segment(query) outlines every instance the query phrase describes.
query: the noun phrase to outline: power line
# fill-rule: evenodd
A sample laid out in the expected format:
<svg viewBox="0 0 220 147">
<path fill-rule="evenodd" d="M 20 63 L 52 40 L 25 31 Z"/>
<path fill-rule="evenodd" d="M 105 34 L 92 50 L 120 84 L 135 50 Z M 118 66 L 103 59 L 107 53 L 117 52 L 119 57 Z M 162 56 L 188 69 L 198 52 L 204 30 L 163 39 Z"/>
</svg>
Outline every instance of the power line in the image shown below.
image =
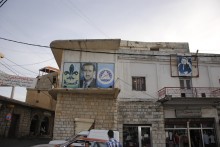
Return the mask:
<svg viewBox="0 0 220 147">
<path fill-rule="evenodd" d="M 16 75 L 18 76 L 18 74 L 13 71 L 9 68 L 0 62 L 0 64 L 1 64 L 6 68 L 12 72 Z"/>
<path fill-rule="evenodd" d="M 14 62 L 9 59 L 5 57 L 5 59 L 6 59 L 11 62 L 19 66 L 19 67 L 24 69 L 28 71 L 33 73 L 38 74 L 38 73 L 32 71 L 21 66 L 20 66 Z"/>
<path fill-rule="evenodd" d="M 1 6 L 0 4 L 0 8 L 8 1 L 6 0 L 3 2 L 3 0 L 0 2 Z M 1 5 L 1 3 L 2 3 L 2 4 Z"/>
<path fill-rule="evenodd" d="M 12 68 L 12 67 L 2 60 L 0 61 L 4 63 L 4 65 L 5 65 L 9 68 L 11 69 L 20 75 L 22 75 L 25 76 L 16 70 Z"/>
<path fill-rule="evenodd" d="M 29 64 L 17 65 L 19 64 L 15 65 L 9 65 L 12 66 L 29 66 L 43 63 L 54 59 L 55 58 L 52 58 L 41 62 L 31 63 L 33 64 Z"/>
<path fill-rule="evenodd" d="M 91 19 L 84 14 L 72 1 L 66 1 L 69 2 L 74 8 L 75 6 L 75 8 L 78 12 L 79 16 L 83 19 L 90 25 L 92 26 L 106 37 L 109 38 L 109 36 L 98 27 L 93 23 Z"/>
<path fill-rule="evenodd" d="M 170 54 L 165 54 L 167 55 L 163 54 L 164 55 L 158 54 L 141 54 L 125 53 L 121 53 L 105 52 L 96 51 L 86 50 L 81 50 L 75 49 L 73 50 L 69 48 L 53 47 L 48 46 L 44 45 L 35 44 L 24 42 L 14 40 L 1 37 L 0 38 L 2 40 L 3 40 L 16 43 L 21 44 L 32 46 L 44 48 L 48 48 L 51 49 L 51 48 L 59 50 L 77 51 L 84 52 L 94 53 L 107 54 L 123 55 L 129 55 L 144 56 L 152 56 L 156 57 L 157 56 L 170 57 Z M 197 55 L 197 57 L 220 57 L 220 54 L 216 54 L 218 55 Z"/>
</svg>

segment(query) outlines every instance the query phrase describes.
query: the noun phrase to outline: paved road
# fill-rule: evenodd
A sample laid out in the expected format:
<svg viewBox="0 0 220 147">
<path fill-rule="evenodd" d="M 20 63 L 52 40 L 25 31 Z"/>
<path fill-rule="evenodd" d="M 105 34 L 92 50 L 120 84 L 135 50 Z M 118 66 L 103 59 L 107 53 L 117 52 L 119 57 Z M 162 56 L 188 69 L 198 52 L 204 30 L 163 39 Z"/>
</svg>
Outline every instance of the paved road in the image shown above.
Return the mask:
<svg viewBox="0 0 220 147">
<path fill-rule="evenodd" d="M 33 145 L 41 144 L 50 143 L 48 142 L 52 139 L 46 138 L 39 138 L 23 139 L 12 139 L 4 138 L 0 138 L 0 147 L 29 147 Z"/>
</svg>

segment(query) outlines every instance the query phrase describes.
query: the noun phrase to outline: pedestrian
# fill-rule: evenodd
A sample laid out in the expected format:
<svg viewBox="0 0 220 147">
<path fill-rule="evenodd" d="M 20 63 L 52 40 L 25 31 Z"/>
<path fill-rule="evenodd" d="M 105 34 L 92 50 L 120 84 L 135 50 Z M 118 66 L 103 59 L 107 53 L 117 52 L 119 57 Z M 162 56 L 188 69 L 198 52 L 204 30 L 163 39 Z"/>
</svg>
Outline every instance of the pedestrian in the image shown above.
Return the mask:
<svg viewBox="0 0 220 147">
<path fill-rule="evenodd" d="M 175 132 L 173 139 L 174 141 L 175 147 L 179 147 L 179 142 L 180 138 L 179 137 L 178 132 Z"/>
<path fill-rule="evenodd" d="M 107 134 L 109 138 L 109 140 L 106 144 L 107 147 L 122 147 L 121 143 L 115 139 L 114 138 L 114 132 L 111 130 L 109 130 Z"/>
</svg>

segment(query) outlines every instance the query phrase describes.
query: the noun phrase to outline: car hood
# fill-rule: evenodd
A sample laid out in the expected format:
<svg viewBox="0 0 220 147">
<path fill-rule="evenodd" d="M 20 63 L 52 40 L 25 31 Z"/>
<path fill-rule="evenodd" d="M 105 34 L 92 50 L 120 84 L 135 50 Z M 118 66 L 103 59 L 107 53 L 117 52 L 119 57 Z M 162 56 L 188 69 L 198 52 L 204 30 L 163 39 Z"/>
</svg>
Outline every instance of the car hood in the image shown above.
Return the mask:
<svg viewBox="0 0 220 147">
<path fill-rule="evenodd" d="M 50 144 L 57 145 L 58 144 L 62 144 L 68 142 L 65 140 L 53 140 L 48 143 Z"/>
</svg>

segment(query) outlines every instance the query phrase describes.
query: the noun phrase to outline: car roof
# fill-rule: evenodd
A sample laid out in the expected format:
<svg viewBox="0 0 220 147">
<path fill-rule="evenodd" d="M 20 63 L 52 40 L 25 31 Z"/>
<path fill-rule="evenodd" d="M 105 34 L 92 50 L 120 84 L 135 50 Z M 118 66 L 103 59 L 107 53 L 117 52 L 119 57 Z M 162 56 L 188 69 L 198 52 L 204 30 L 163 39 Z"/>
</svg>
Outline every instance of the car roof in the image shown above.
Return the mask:
<svg viewBox="0 0 220 147">
<path fill-rule="evenodd" d="M 100 142 L 105 143 L 109 140 L 100 139 L 94 138 L 87 138 L 83 137 L 76 140 L 81 140 L 93 142 Z"/>
</svg>

